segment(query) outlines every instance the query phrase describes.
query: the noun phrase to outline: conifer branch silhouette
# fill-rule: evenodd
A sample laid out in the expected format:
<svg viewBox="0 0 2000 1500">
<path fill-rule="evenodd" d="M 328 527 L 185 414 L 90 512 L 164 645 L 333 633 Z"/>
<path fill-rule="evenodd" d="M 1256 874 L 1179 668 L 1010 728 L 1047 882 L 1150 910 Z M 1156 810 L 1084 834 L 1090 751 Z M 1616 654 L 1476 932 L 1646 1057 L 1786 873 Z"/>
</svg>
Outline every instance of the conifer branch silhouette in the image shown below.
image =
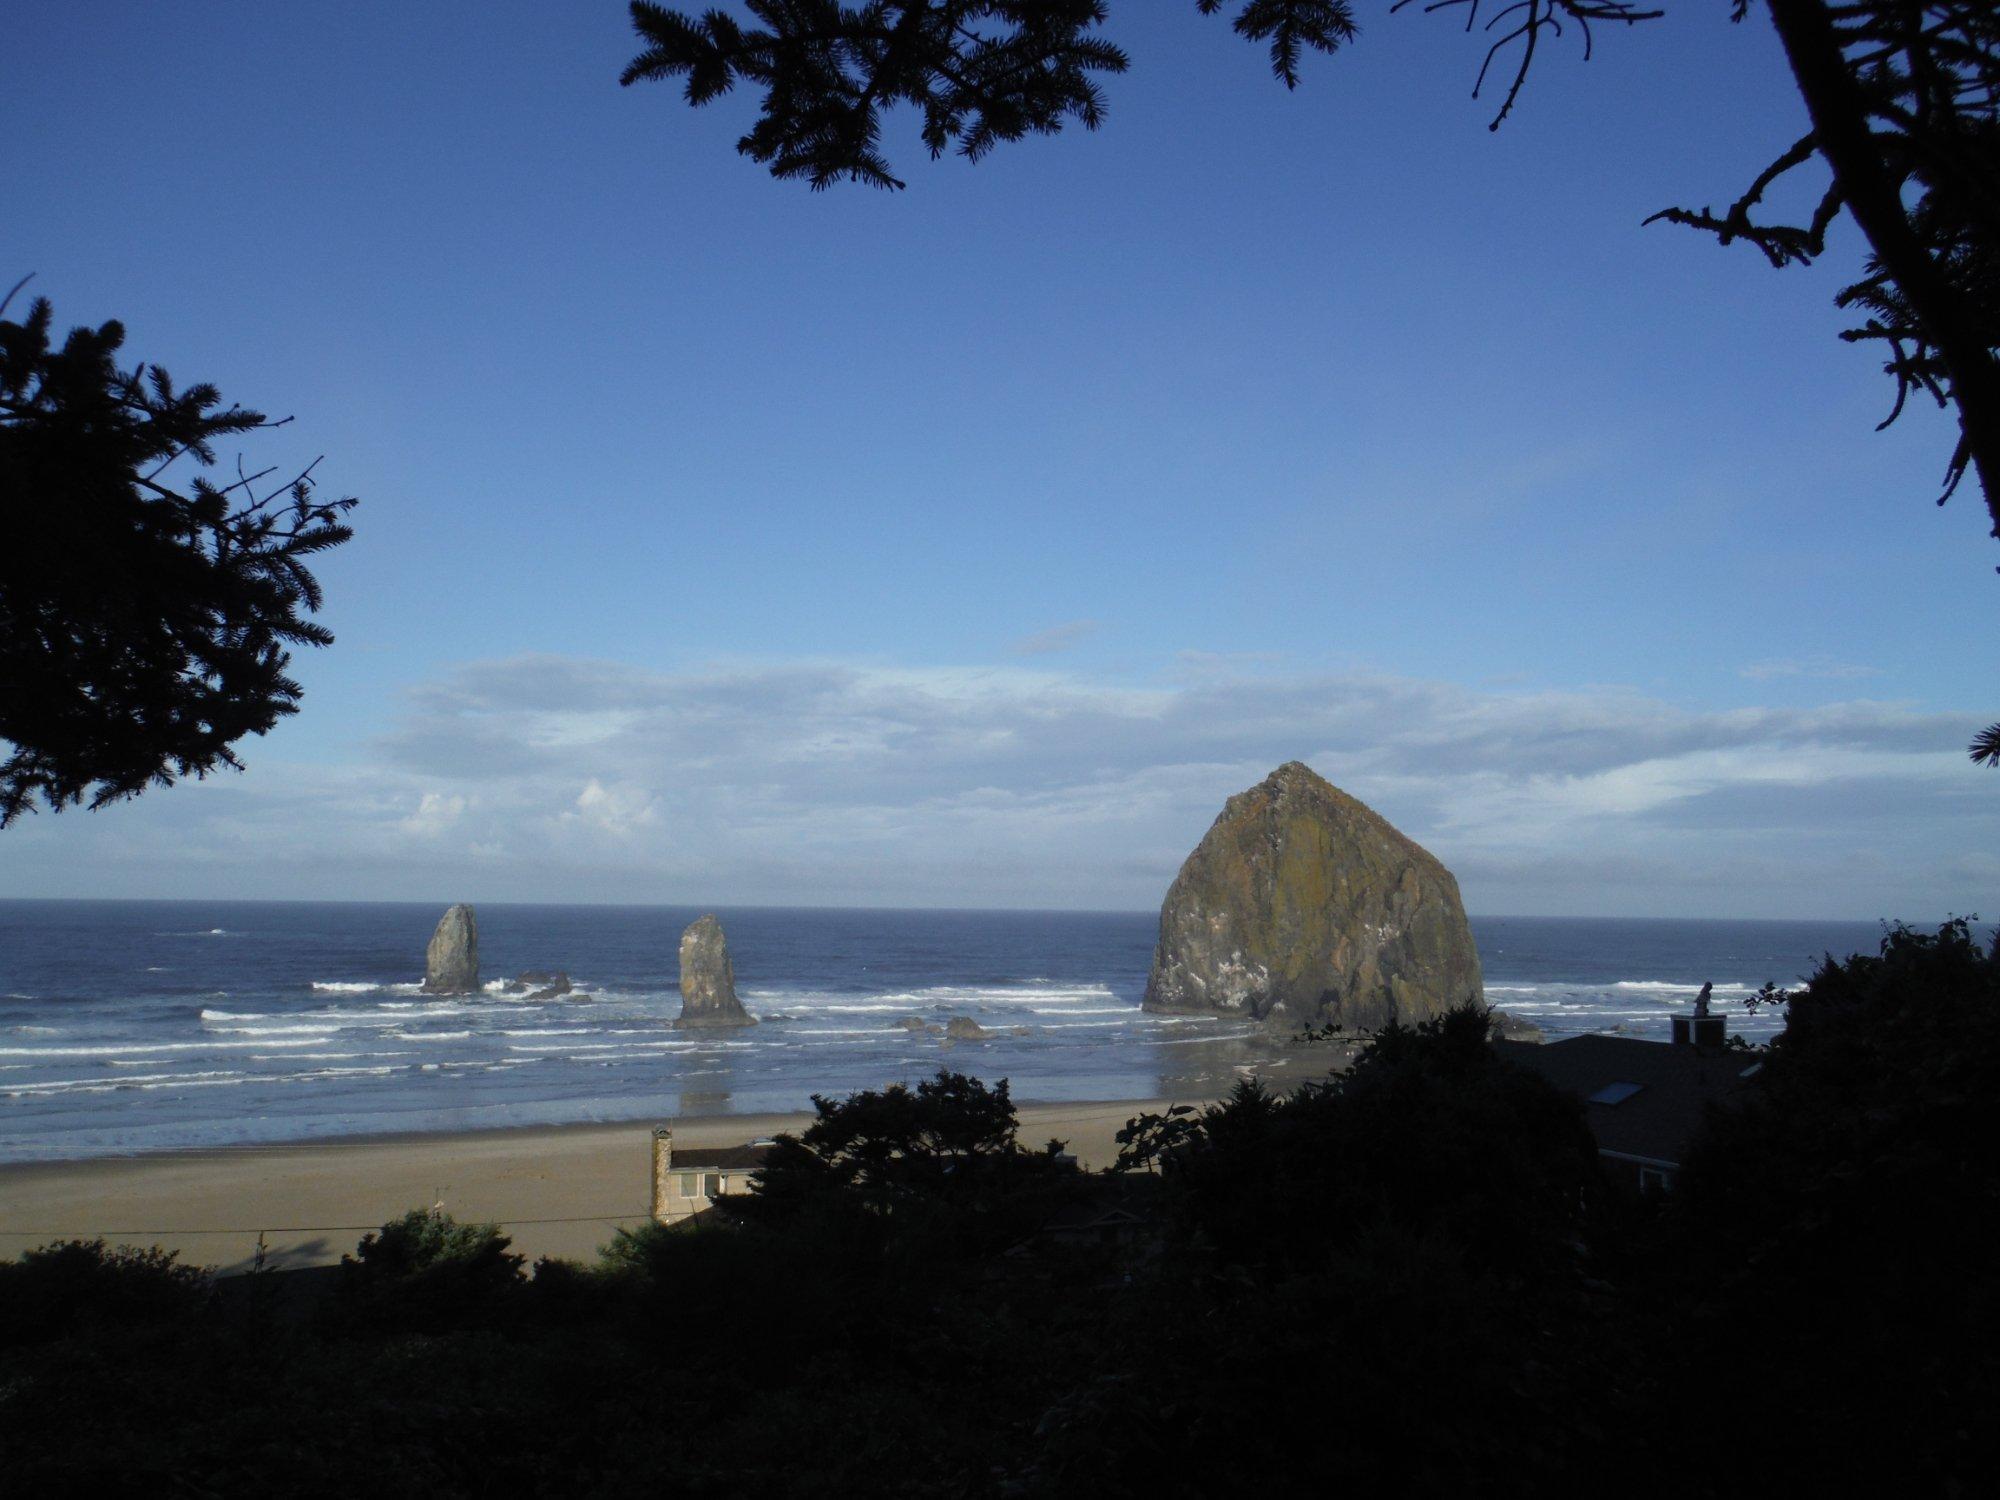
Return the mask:
<svg viewBox="0 0 2000 1500">
<path fill-rule="evenodd" d="M 2000 11 L 1990 4 L 1857 0 L 1835 6 L 1820 0 L 1768 0 L 1768 8 L 1815 129 L 1773 160 L 1724 215 L 1672 206 L 1648 218 L 1712 233 L 1724 245 L 1740 240 L 1754 245 L 1774 268 L 1809 264 L 1824 252 L 1828 228 L 1843 209 L 1852 215 L 1873 248 L 1863 277 L 1838 293 L 1835 305 L 1867 315 L 1842 340 L 1884 345 L 1895 397 L 1880 428 L 1895 422 L 1915 394 L 1959 415 L 1959 435 L 1947 460 L 1938 504 L 1952 497 L 1969 470 L 1978 474 L 1995 537 L 2000 535 L 2000 117 Z M 1752 215 L 1773 183 L 1812 163 L 1829 179 L 1805 224 L 1759 221 Z M 1736 0 L 1734 19 L 1746 18 L 1750 0 Z"/>
<path fill-rule="evenodd" d="M 116 367 L 125 332 L 117 321 L 72 330 L 59 348 L 51 340 L 51 304 L 39 297 L 19 324 L 0 317 L 0 493 L 6 497 L 0 558 L 0 742 L 0 828 L 42 803 L 53 810 L 84 803 L 94 808 L 221 767 L 242 768 L 234 744 L 296 712 L 302 689 L 288 673 L 291 647 L 329 645 L 333 634 L 308 616 L 325 602 L 307 560 L 350 539 L 353 499 L 321 500 L 313 487 L 317 458 L 284 482 L 260 489 L 278 469 L 247 470 L 238 456 L 233 481 L 218 485 L 197 472 L 181 490 L 161 482 L 168 468 L 185 457 L 212 468 L 216 441 L 289 423 L 222 400 L 210 383 L 178 389 L 159 364 Z M 0 303 L 2 316 L 25 280 Z"/>
</svg>

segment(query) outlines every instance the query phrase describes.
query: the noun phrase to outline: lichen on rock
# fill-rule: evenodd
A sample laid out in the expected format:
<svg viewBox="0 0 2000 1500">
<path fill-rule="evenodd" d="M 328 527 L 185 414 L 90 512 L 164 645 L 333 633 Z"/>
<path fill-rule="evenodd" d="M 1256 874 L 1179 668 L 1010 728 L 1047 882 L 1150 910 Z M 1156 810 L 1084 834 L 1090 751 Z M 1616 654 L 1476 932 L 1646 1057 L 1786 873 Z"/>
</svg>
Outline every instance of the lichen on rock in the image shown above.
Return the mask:
<svg viewBox="0 0 2000 1500">
<path fill-rule="evenodd" d="M 1433 1016 L 1482 995 L 1479 961 L 1455 880 L 1440 862 L 1362 803 L 1337 789 L 1300 762 L 1290 762 L 1229 802 L 1177 875 L 1162 907 L 1159 935 L 1144 1003 L 1149 1011 L 1243 1016 L 1290 1032 L 1333 1024 L 1358 1033 Z"/>
</svg>

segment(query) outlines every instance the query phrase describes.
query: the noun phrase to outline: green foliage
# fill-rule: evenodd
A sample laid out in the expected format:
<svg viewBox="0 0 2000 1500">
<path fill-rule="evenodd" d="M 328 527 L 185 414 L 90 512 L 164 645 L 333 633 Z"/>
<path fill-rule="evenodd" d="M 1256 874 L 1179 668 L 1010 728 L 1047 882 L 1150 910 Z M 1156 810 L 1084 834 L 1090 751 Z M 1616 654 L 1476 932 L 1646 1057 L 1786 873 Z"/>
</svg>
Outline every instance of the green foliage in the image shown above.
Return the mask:
<svg viewBox="0 0 2000 1500">
<path fill-rule="evenodd" d="M 241 767 L 232 746 L 296 711 L 301 689 L 287 674 L 291 647 L 329 645 L 331 633 L 307 618 L 323 601 L 307 561 L 352 535 L 342 517 L 355 501 L 316 499 L 310 469 L 258 496 L 269 470 L 217 486 L 198 473 L 183 493 L 160 482 L 180 458 L 212 467 L 217 441 L 280 425 L 238 405 L 225 407 L 212 384 L 178 388 L 160 366 L 117 367 L 125 330 L 116 322 L 72 330 L 59 348 L 51 342 L 51 305 L 37 298 L 23 323 L 0 318 L 0 683 L 0 738 L 13 747 L 0 766 L 0 827 L 42 803 L 55 810 L 87 801 L 93 808 L 223 766 Z"/>
<path fill-rule="evenodd" d="M 1176 1103 L 1163 1112 L 1144 1112 L 1130 1119 L 1116 1134 L 1115 1141 L 1119 1148 L 1114 1169 L 1122 1172 L 1140 1169 L 1153 1173 L 1179 1149 L 1200 1135 L 1203 1126 L 1193 1106 Z"/>
<path fill-rule="evenodd" d="M 418 1328 L 450 1327 L 469 1318 L 489 1317 L 519 1307 L 524 1257 L 509 1250 L 511 1240 L 493 1224 L 461 1224 L 442 1210 L 412 1210 L 364 1237 L 353 1254 L 342 1258 L 335 1316 L 340 1324 Z"/>
<path fill-rule="evenodd" d="M 1596 1181 L 1595 1149 L 1575 1101 L 1536 1074 L 1503 1061 L 1490 1045 L 1488 1013 L 1471 1003 L 1416 1026 L 1393 1023 L 1376 1034 L 1347 1071 L 1280 1097 L 1250 1078 L 1178 1136 L 1166 1161 L 1194 1233 L 1226 1259 L 1303 1270 L 1365 1233 L 1382 1232 L 1478 1248 L 1485 1269 L 1504 1275 L 1537 1274 L 1573 1265 L 1583 1190 Z"/>
<path fill-rule="evenodd" d="M 1297 87 L 1302 54 L 1307 48 L 1328 55 L 1359 34 L 1348 0 L 1242 0 L 1231 29 L 1248 41 L 1268 41 L 1273 75 L 1289 89 Z M 1225 0 L 1197 0 L 1199 13 L 1212 16 L 1225 8 Z"/>
<path fill-rule="evenodd" d="M 880 1090 L 860 1091 L 843 1099 L 812 1096 L 816 1119 L 799 1137 L 779 1135 L 767 1164 L 753 1177 L 753 1199 L 771 1203 L 820 1192 L 830 1185 L 853 1190 L 856 1200 L 884 1210 L 913 1195 L 939 1196 L 965 1192 L 999 1166 L 1014 1165 L 1026 1156 L 1016 1142 L 1017 1122 L 1007 1079 L 990 1088 L 975 1078 L 942 1070 L 913 1089 L 899 1083 Z"/>
<path fill-rule="evenodd" d="M 1689 1367 L 1724 1359 L 1745 1388 L 1783 1392 L 1784 1422 L 1754 1440 L 1802 1482 L 1941 1490 L 1952 1477 L 1991 1471 L 1992 1438 L 1965 1414 L 2000 1403 L 1994 1349 L 2000 1346 L 2000 1306 L 1988 1226 L 2000 1188 L 2000 965 L 1973 937 L 1968 920 L 1954 919 L 1932 933 L 1892 926 L 1875 954 L 1825 960 L 1804 987 L 1787 995 L 1787 1021 L 1740 1107 L 1715 1112 L 1679 1177 L 1663 1247 L 1663 1297 L 1681 1316 L 1676 1351 Z M 1897 1433 L 1893 1451 L 1875 1443 L 1875 1432 Z"/>
<path fill-rule="evenodd" d="M 1005 1248 L 1030 1233 L 1076 1191 L 1081 1175 L 1062 1156 L 1063 1142 L 1051 1140 L 1042 1151 L 1028 1151 L 1017 1142 L 1018 1122 L 1006 1079 L 990 1087 L 975 1078 L 945 1070 L 911 1088 L 900 1084 L 834 1099 L 814 1095 L 815 1121 L 799 1136 L 780 1135 L 748 1194 L 722 1199 L 718 1213 L 734 1224 L 810 1239 L 829 1260 L 858 1267 L 882 1262 L 933 1268 Z"/>
<path fill-rule="evenodd" d="M 975 161 L 1000 142 L 1019 140 L 1029 133 L 1055 134 L 1070 117 L 1094 127 L 1102 116 L 1102 98 L 1091 74 L 1123 72 L 1127 60 L 1117 48 L 1089 34 L 1104 16 L 1101 0 L 875 0 L 853 7 L 831 0 L 748 0 L 746 10 L 767 29 L 746 30 L 726 12 L 714 8 L 698 18 L 642 0 L 634 0 L 630 14 L 646 48 L 625 70 L 622 83 L 684 77 L 687 102 L 700 106 L 730 91 L 739 79 L 766 87 L 765 111 L 737 148 L 781 178 L 806 178 L 816 190 L 841 179 L 900 189 L 879 149 L 880 111 L 901 102 L 921 112 L 923 140 L 934 158 L 951 148 Z"/>
<path fill-rule="evenodd" d="M 212 1271 L 179 1263 L 176 1252 L 124 1246 L 111 1249 L 100 1239 L 59 1242 L 26 1251 L 18 1261 L 0 1262 L 0 1349 L 65 1337 L 89 1326 L 128 1327 L 188 1317 L 206 1306 L 211 1293 Z"/>
<path fill-rule="evenodd" d="M 507 1252 L 510 1241 L 495 1224 L 459 1224 L 451 1215 L 437 1208 L 412 1210 L 364 1237 L 353 1256 L 342 1257 L 354 1280 L 365 1282 L 393 1280 L 439 1270 L 462 1270 L 479 1277 L 509 1281 L 518 1280 L 524 1257 Z"/>
</svg>

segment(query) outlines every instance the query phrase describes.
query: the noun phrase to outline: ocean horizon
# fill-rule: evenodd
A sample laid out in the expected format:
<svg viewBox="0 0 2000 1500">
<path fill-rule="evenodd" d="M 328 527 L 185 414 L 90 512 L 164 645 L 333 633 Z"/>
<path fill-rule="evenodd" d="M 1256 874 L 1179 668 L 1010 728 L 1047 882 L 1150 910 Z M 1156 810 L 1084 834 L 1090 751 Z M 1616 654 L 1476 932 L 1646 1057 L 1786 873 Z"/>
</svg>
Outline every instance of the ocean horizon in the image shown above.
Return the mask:
<svg viewBox="0 0 2000 1500">
<path fill-rule="evenodd" d="M 435 999 L 417 993 L 439 903 L 0 899 L 0 1160 L 60 1159 L 357 1135 L 802 1110 L 813 1093 L 841 1094 L 952 1068 L 1010 1081 L 1017 1099 L 1067 1102 L 1211 1095 L 1280 1056 L 1283 1039 L 1229 1018 L 1147 1015 L 1140 1008 L 1158 922 L 1156 912 L 479 903 L 483 994 Z M 1549 1040 L 1590 1031 L 1659 1038 L 1704 981 L 1739 1034 L 1767 1037 L 1782 1017 L 1743 1006 L 1764 982 L 1796 983 L 1825 955 L 1873 949 L 1880 922 L 1638 918 L 1472 917 L 1489 1004 L 1539 1025 Z M 726 1036 L 676 1032 L 679 934 L 704 909 L 724 922 L 743 1002 L 761 1024 Z M 542 1001 L 502 992 L 505 980 L 532 970 L 568 972 L 578 994 Z M 938 1026 L 963 1015 L 996 1035 L 957 1044 L 897 1025 L 907 1017 Z"/>
</svg>

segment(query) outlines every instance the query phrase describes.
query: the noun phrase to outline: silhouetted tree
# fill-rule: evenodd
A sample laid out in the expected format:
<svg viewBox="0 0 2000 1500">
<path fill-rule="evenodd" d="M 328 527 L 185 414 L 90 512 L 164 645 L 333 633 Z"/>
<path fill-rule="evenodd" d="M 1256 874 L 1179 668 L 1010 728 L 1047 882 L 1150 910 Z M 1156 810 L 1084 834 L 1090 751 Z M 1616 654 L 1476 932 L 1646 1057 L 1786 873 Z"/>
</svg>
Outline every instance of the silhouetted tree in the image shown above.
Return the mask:
<svg viewBox="0 0 2000 1500">
<path fill-rule="evenodd" d="M 1928 0 L 1766 0 L 1813 128 L 1778 155 L 1724 215 L 1674 208 L 1654 216 L 1755 245 L 1775 267 L 1807 263 L 1823 252 L 1827 228 L 1844 209 L 1864 232 L 1873 251 L 1865 277 L 1839 293 L 1838 304 L 1867 314 L 1843 339 L 1886 344 L 1897 396 L 1884 425 L 1894 421 L 1914 392 L 1958 409 L 1961 433 L 1947 466 L 1941 504 L 1972 466 L 1980 476 L 1996 536 L 2000 536 L 2000 199 L 2000 13 L 1990 3 Z M 1830 178 L 1805 224 L 1759 223 L 1751 215 L 1775 182 L 1813 162 Z M 1743 20 L 1752 0 L 1735 0 L 1734 19 Z"/>
<path fill-rule="evenodd" d="M 294 712 L 302 690 L 287 674 L 290 645 L 329 645 L 331 633 L 303 617 L 323 602 L 305 559 L 350 538 L 342 516 L 356 501 L 315 499 L 310 469 L 259 495 L 272 470 L 244 473 L 220 487 L 198 474 L 182 489 L 168 488 L 161 476 L 180 458 L 213 466 L 217 440 L 283 424 L 240 406 L 225 406 L 212 384 L 178 390 L 160 365 L 116 366 L 125 331 L 117 321 L 72 330 L 60 347 L 52 346 L 50 303 L 37 298 L 23 322 L 0 319 L 0 738 L 12 748 L 0 764 L 0 827 L 42 802 L 54 810 L 87 801 L 94 808 L 186 775 L 241 765 L 231 746 Z"/>
<path fill-rule="evenodd" d="M 1825 960 L 1802 989 L 1786 994 L 1786 1025 L 1733 1107 L 1713 1112 L 1678 1178 L 1666 1230 L 1668 1336 L 1661 1353 L 1683 1367 L 1668 1377 L 1681 1390 L 1726 1376 L 1737 1390 L 1767 1392 L 1774 1402 L 1753 1425 L 1733 1421 L 1716 1435 L 1766 1472 L 1784 1472 L 1799 1489 L 1972 1493 L 2000 1456 L 1989 1416 L 2000 1396 L 2000 1277 L 1995 1276 L 1989 1215 L 2000 1193 L 2000 964 L 1957 919 L 1932 934 L 1894 926 L 1874 954 Z M 1718 1447 L 1717 1468 L 1728 1472 L 1732 1455 Z"/>
<path fill-rule="evenodd" d="M 1504 1061 L 1489 1043 L 1490 1017 L 1470 1003 L 1415 1026 L 1393 1023 L 1374 1036 L 1349 1069 L 1281 1096 L 1270 1093 L 1260 1079 L 1245 1080 L 1165 1149 L 1163 1169 L 1184 1195 L 1192 1229 L 1227 1259 L 1309 1267 L 1357 1235 L 1384 1230 L 1476 1250 L 1490 1269 L 1572 1264 L 1582 1190 L 1597 1180 L 1595 1149 L 1575 1101 L 1534 1072 Z"/>
<path fill-rule="evenodd" d="M 526 1285 L 522 1273 L 525 1257 L 510 1250 L 511 1238 L 491 1223 L 460 1223 L 439 1208 L 412 1210 L 363 1237 L 353 1254 L 342 1256 L 336 1298 L 328 1310 L 330 1327 L 343 1330 L 366 1328 L 437 1329 L 479 1319 L 498 1320 L 513 1306 Z"/>
<path fill-rule="evenodd" d="M 2000 537 L 2000 359 L 2000 10 L 1986 0 L 1766 0 L 1813 128 L 1779 155 L 1724 214 L 1673 207 L 1653 216 L 1755 244 L 1774 266 L 1809 263 L 1823 251 L 1828 226 L 1845 210 L 1874 250 L 1864 278 L 1839 293 L 1838 302 L 1866 317 L 1845 339 L 1887 345 L 1896 396 L 1885 426 L 1916 392 L 1958 412 L 1960 433 L 1945 469 L 1943 503 L 1970 468 L 1977 471 L 1996 534 Z M 922 113 L 922 137 L 934 158 L 951 149 L 974 161 L 1000 142 L 1059 131 L 1069 119 L 1095 129 L 1106 107 L 1094 77 L 1125 71 L 1127 57 L 1098 33 L 1110 8 L 1099 0 L 896 0 L 745 0 L 758 28 L 746 28 L 721 8 L 694 16 L 635 0 L 631 17 L 646 47 L 624 71 L 623 83 L 684 77 L 687 102 L 702 106 L 744 81 L 764 89 L 761 115 L 737 147 L 780 177 L 803 177 L 818 189 L 842 178 L 899 189 L 879 146 L 880 113 L 901 102 Z M 1541 43 L 1575 24 L 1589 56 L 1592 22 L 1633 25 L 1662 13 L 1618 0 L 1489 0 L 1491 41 L 1473 90 L 1476 98 L 1497 61 L 1509 80 L 1491 127 L 1512 111 Z M 1234 0 L 1233 30 L 1268 47 L 1275 77 L 1295 88 L 1304 52 L 1332 53 L 1357 34 L 1350 0 Z M 1813 162 L 1829 180 L 1807 224 L 1760 224 L 1750 217 L 1773 182 Z M 1465 11 L 1468 27 L 1480 17 L 1480 0 L 1426 0 L 1425 11 Z M 1194 0 L 1203 15 L 1225 10 L 1224 0 Z M 1734 19 L 1744 19 L 1752 0 L 1734 0 Z"/>
<path fill-rule="evenodd" d="M 179 1264 L 177 1252 L 127 1246 L 112 1249 L 101 1239 L 58 1242 L 23 1251 L 18 1260 L 0 1261 L 0 1350 L 62 1337 L 91 1326 L 126 1332 L 147 1324 L 188 1318 L 207 1310 L 212 1289 L 212 1275 L 202 1267 Z"/>
<path fill-rule="evenodd" d="M 1054 1140 L 1040 1151 L 1024 1149 L 1017 1140 L 1017 1120 L 1006 1079 L 990 1087 L 967 1075 L 941 1070 L 933 1079 L 832 1099 L 814 1095 L 815 1121 L 798 1136 L 780 1135 L 747 1194 L 724 1197 L 717 1206 L 725 1222 L 820 1247 L 816 1253 L 864 1276 L 880 1275 L 882 1267 L 903 1267 L 899 1275 L 922 1276 L 954 1263 L 990 1254 L 1022 1240 L 1079 1190 L 1084 1178 Z"/>
<path fill-rule="evenodd" d="M 1017 1118 L 1006 1079 L 990 1087 L 967 1075 L 941 1070 L 934 1078 L 921 1081 L 913 1089 L 901 1083 L 836 1099 L 814 1094 L 815 1121 L 799 1136 L 780 1135 L 765 1165 L 755 1174 L 753 1199 L 725 1201 L 733 1208 L 769 1204 L 832 1187 L 852 1195 L 854 1201 L 884 1210 L 909 1197 L 962 1193 L 986 1181 L 994 1167 L 1054 1158 L 1061 1146 L 1055 1141 L 1045 1153 L 1025 1153 L 1017 1144 Z"/>
</svg>

